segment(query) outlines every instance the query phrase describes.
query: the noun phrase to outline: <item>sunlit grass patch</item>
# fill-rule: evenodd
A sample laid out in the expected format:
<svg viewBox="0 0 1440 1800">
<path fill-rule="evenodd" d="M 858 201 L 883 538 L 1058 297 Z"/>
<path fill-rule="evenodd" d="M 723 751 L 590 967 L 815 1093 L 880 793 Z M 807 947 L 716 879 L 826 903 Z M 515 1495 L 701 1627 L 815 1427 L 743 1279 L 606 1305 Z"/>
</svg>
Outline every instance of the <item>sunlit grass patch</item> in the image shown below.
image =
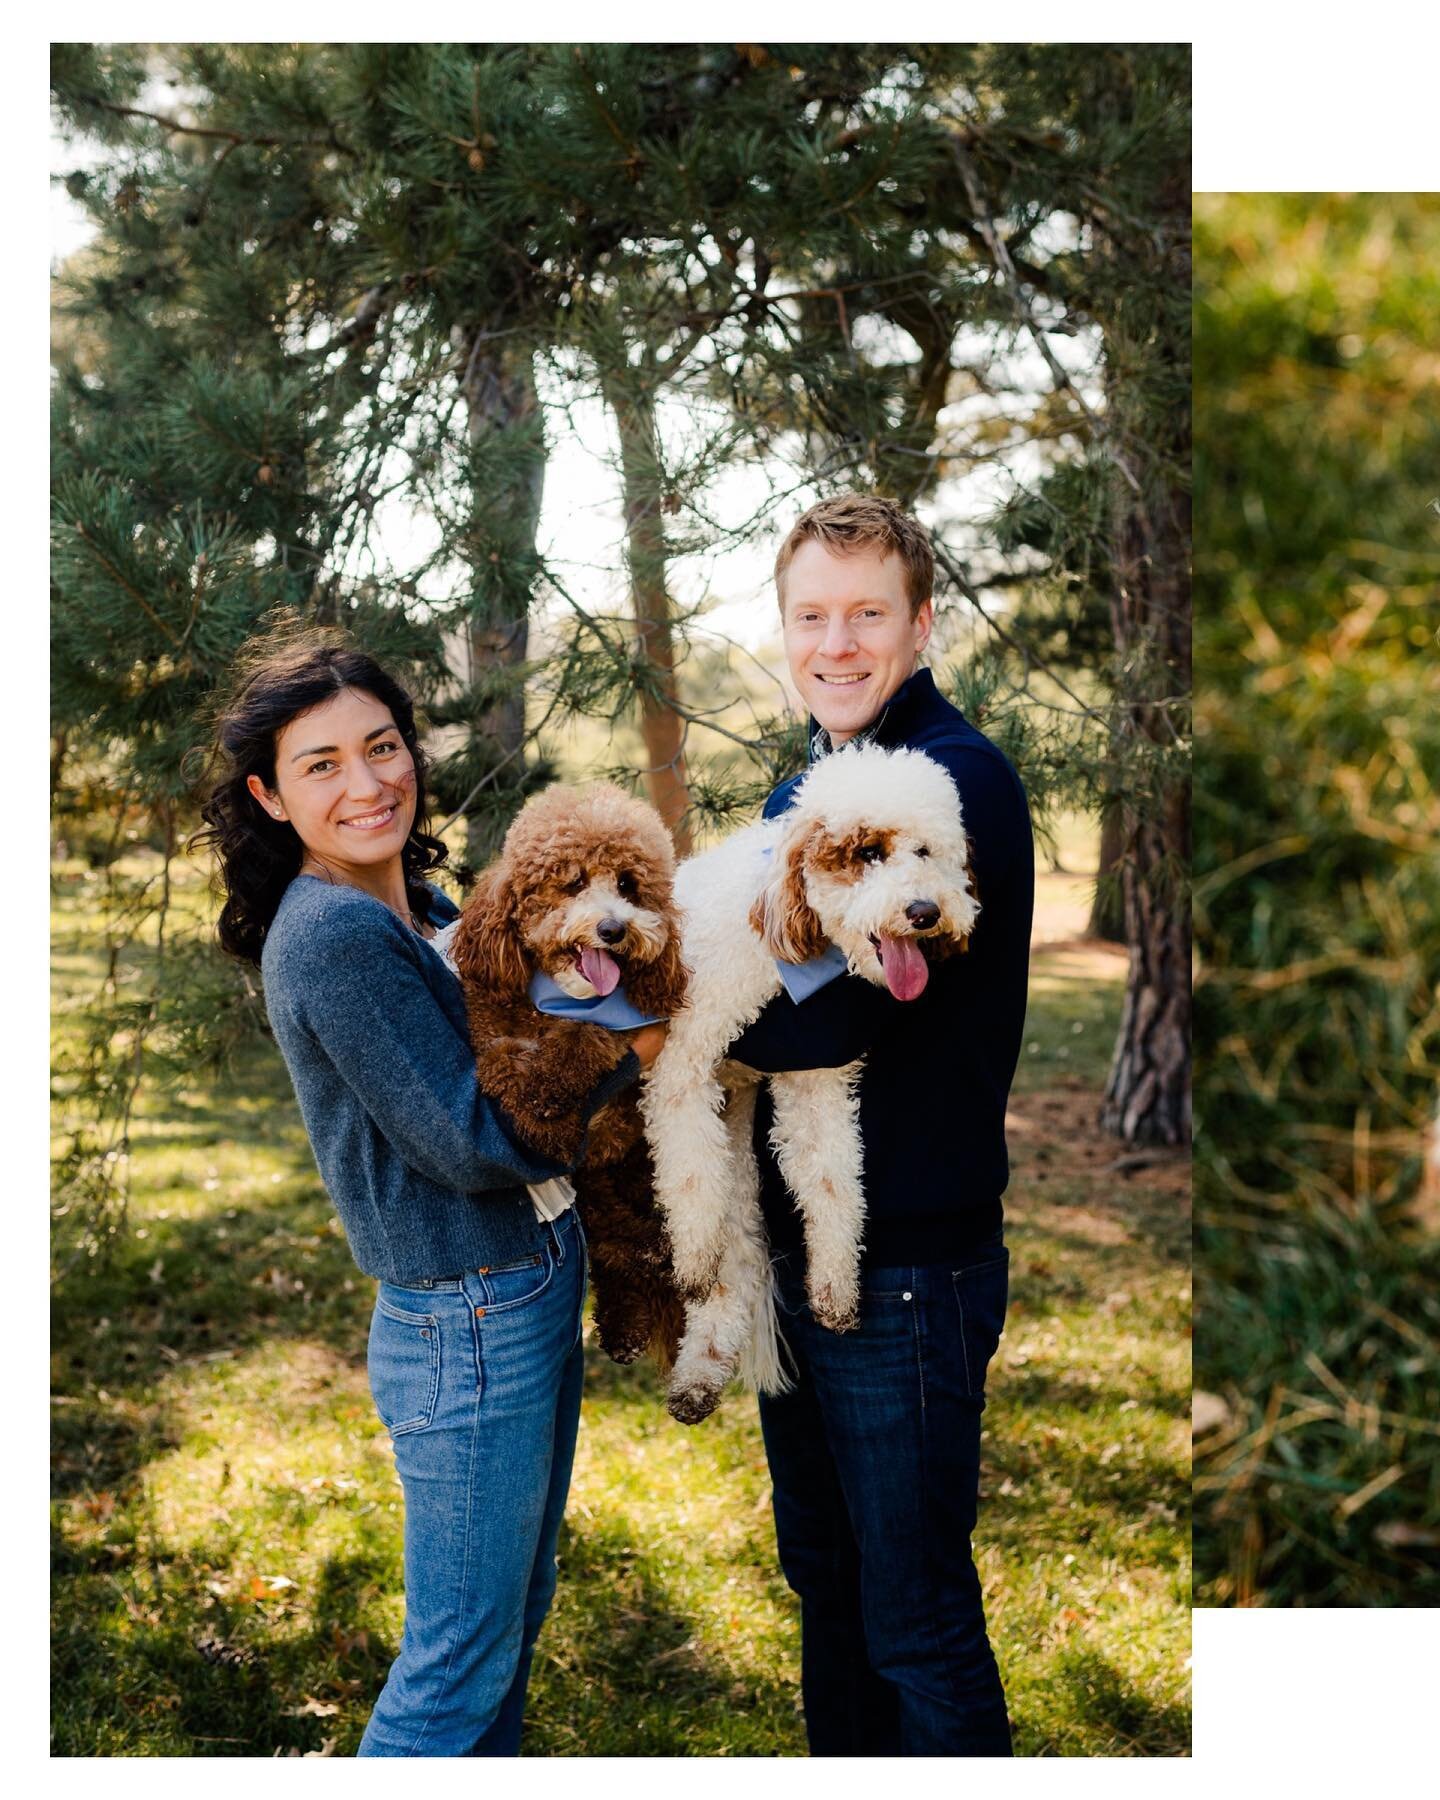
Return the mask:
<svg viewBox="0 0 1440 1800">
<path fill-rule="evenodd" d="M 403 1628 L 400 1485 L 367 1389 L 364 1356 L 373 1285 L 356 1271 L 316 1173 L 282 1066 L 261 1048 L 214 1082 L 147 1094 L 134 1127 L 130 1228 L 108 1256 L 71 1270 L 54 1295 L 54 1749 L 59 1755 L 247 1755 L 354 1750 Z M 977 1555 L 1022 1754 L 1181 1754 L 1186 1747 L 1187 1563 L 1184 1432 L 1187 1390 L 1183 1205 L 1112 1169 L 1118 1147 L 1095 1134 L 1096 1085 L 1114 1032 L 1123 959 L 1066 952 L 1039 961 L 1028 1038 L 1036 1042 L 1012 1122 L 1012 1314 L 992 1378 Z M 706 1425 L 689 1432 L 669 1420 L 653 1370 L 615 1368 L 591 1344 L 575 1478 L 560 1546 L 561 1586 L 536 1656 L 526 1755 L 803 1755 L 797 1606 L 777 1566 L 768 1477 L 753 1398 L 734 1391 Z M 70 914 L 75 970 L 94 973 L 79 905 Z"/>
</svg>

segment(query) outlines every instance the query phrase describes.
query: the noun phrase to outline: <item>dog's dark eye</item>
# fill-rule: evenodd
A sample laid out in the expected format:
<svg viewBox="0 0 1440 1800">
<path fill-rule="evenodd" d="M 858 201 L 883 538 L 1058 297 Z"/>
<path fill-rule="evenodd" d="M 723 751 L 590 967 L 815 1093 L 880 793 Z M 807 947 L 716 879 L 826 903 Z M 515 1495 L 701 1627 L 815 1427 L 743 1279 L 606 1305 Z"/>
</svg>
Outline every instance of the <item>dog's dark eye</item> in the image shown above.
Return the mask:
<svg viewBox="0 0 1440 1800">
<path fill-rule="evenodd" d="M 918 847 L 915 853 L 919 858 L 927 858 L 931 855 L 928 846 L 923 845 Z"/>
<path fill-rule="evenodd" d="M 564 885 L 563 891 L 570 895 L 578 894 L 586 884 L 586 877 L 582 874 L 578 874 Z"/>
<path fill-rule="evenodd" d="M 875 863 L 882 862 L 886 859 L 887 851 L 884 845 L 877 843 L 861 845 L 857 852 L 858 859 L 865 863 Z"/>
<path fill-rule="evenodd" d="M 638 885 L 636 879 L 629 871 L 621 873 L 617 879 L 617 890 L 622 897 L 632 901 L 636 899 L 638 892 Z"/>
</svg>

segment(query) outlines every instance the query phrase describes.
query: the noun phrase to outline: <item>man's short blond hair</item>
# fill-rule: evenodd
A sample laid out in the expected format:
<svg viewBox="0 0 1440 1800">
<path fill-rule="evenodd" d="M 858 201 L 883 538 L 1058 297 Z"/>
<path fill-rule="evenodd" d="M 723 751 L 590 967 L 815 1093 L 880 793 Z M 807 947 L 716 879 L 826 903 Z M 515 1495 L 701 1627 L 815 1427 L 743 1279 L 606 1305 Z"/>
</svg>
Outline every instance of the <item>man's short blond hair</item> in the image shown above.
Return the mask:
<svg viewBox="0 0 1440 1800">
<path fill-rule="evenodd" d="M 782 615 L 784 603 L 784 576 L 799 547 L 807 540 L 817 540 L 833 553 L 844 555 L 873 545 L 885 557 L 896 552 L 904 563 L 905 587 L 912 618 L 933 594 L 934 558 L 924 527 L 895 501 L 881 496 L 850 493 L 827 498 L 808 509 L 791 528 L 777 555 L 774 574 Z"/>
</svg>

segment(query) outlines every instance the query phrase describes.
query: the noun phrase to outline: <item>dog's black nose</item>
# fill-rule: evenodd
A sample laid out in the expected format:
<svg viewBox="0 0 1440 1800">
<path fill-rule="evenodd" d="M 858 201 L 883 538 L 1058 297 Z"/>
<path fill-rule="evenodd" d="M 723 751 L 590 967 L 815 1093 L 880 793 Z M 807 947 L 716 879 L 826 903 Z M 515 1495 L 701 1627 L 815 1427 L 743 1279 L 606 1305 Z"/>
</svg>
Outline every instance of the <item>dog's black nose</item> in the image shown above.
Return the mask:
<svg viewBox="0 0 1440 1800">
<path fill-rule="evenodd" d="M 940 910 L 937 904 L 929 900 L 915 900 L 906 907 L 906 918 L 915 929 L 921 931 L 930 929 L 940 920 Z"/>
<path fill-rule="evenodd" d="M 617 944 L 625 935 L 626 927 L 622 921 L 608 917 L 601 920 L 596 927 L 597 935 L 607 945 Z"/>
</svg>

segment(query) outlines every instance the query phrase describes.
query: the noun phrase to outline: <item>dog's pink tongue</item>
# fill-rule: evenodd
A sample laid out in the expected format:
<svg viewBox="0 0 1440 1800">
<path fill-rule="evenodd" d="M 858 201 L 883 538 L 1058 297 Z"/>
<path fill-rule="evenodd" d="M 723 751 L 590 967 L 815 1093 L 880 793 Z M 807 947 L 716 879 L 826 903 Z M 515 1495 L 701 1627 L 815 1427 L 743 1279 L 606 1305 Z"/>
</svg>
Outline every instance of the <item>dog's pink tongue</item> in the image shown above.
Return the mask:
<svg viewBox="0 0 1440 1800">
<path fill-rule="evenodd" d="M 602 997 L 612 992 L 620 980 L 620 968 L 612 956 L 606 951 L 597 947 L 586 946 L 580 950 L 581 969 L 584 976 Z"/>
<path fill-rule="evenodd" d="M 880 938 L 880 954 L 883 972 L 890 992 L 898 1000 L 905 1001 L 914 1000 L 924 989 L 928 979 L 928 966 L 916 941 L 909 937 L 897 938 L 882 934 Z"/>
</svg>

